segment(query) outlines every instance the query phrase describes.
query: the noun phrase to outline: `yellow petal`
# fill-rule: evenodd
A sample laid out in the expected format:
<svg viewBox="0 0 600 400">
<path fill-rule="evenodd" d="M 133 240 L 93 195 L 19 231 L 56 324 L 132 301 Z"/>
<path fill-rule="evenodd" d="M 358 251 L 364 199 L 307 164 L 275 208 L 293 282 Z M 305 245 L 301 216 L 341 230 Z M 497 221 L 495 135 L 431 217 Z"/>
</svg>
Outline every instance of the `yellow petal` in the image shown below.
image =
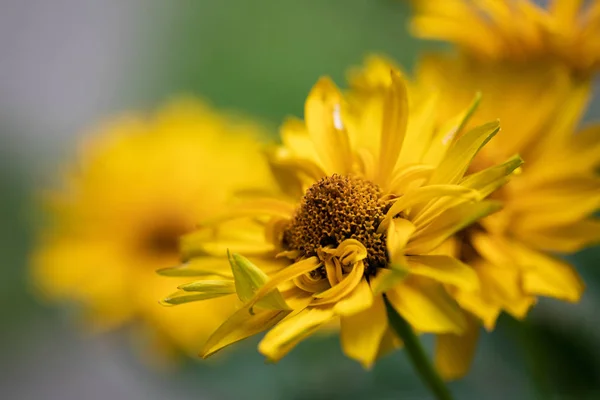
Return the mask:
<svg viewBox="0 0 600 400">
<path fill-rule="evenodd" d="M 479 151 L 500 129 L 498 121 L 488 123 L 473 129 L 465 134 L 456 141 L 452 145 L 441 162 L 433 173 L 428 184 L 454 184 L 459 182 L 462 178 L 474 157 Z"/>
<path fill-rule="evenodd" d="M 524 163 L 520 156 L 514 156 L 502 164 L 488 168 L 477 173 L 472 174 L 466 177 L 461 181 L 460 185 L 478 190 L 482 198 L 486 197 L 508 181 L 508 176 L 520 166 Z"/>
<path fill-rule="evenodd" d="M 600 221 L 595 219 L 581 221 L 563 226 L 556 226 L 551 228 L 530 230 L 526 232 L 526 242 L 531 244 L 538 248 L 554 251 L 569 253 L 575 252 L 594 244 L 600 243 Z"/>
<path fill-rule="evenodd" d="M 212 257 L 197 257 L 199 258 L 194 258 L 187 262 L 175 267 L 159 269 L 157 273 L 164 276 L 176 276 L 180 277 L 203 276 L 208 276 L 213 275 L 225 277 L 232 277 L 231 272 L 225 259 Z"/>
<path fill-rule="evenodd" d="M 380 346 L 378 351 L 376 359 L 379 359 L 389 354 L 395 350 L 403 346 L 403 342 L 397 335 L 393 328 L 388 327 L 382 338 L 380 342 Z"/>
<path fill-rule="evenodd" d="M 481 282 L 481 295 L 487 300 L 493 304 L 497 304 L 516 318 L 520 319 L 524 318 L 531 307 L 535 302 L 535 298 L 530 294 L 523 290 L 522 273 L 518 265 L 512 264 L 498 266 L 488 263 L 477 267 L 478 274 Z"/>
<path fill-rule="evenodd" d="M 411 256 L 407 257 L 409 268 L 409 273 L 424 276 L 436 280 L 441 283 L 450 284 L 465 290 L 477 290 L 479 287 L 479 281 L 476 273 L 473 268 L 461 262 L 455 258 L 445 255 L 423 255 L 419 256 Z"/>
<path fill-rule="evenodd" d="M 452 145 L 456 137 L 458 137 L 479 105 L 481 98 L 481 94 L 477 93 L 469 106 L 465 110 L 442 126 L 432 139 L 427 151 L 422 161 L 430 165 L 439 165 L 446 155 L 447 151 Z"/>
<path fill-rule="evenodd" d="M 373 294 L 368 282 L 363 278 L 353 291 L 346 297 L 335 304 L 334 310 L 337 315 L 348 316 L 358 313 L 370 307 L 373 303 Z"/>
<path fill-rule="evenodd" d="M 282 125 L 280 129 L 281 140 L 286 150 L 292 153 L 294 157 L 318 162 L 318 157 L 317 152 L 314 146 L 314 143 L 309 135 L 304 122 L 298 119 L 292 118 L 288 118 Z"/>
<path fill-rule="evenodd" d="M 232 315 L 213 333 L 204 346 L 200 356 L 205 358 L 213 354 L 223 348 L 236 342 L 271 328 L 289 314 L 289 311 L 263 310 L 259 310 L 254 314 L 250 314 L 248 307 L 243 307 L 237 311 Z"/>
<path fill-rule="evenodd" d="M 231 280 L 200 280 L 188 283 L 178 286 L 178 289 L 182 290 L 186 292 L 196 292 L 210 294 L 210 293 L 221 294 L 230 294 L 235 293 L 235 283 Z"/>
<path fill-rule="evenodd" d="M 388 323 L 385 305 L 381 296 L 377 296 L 374 300 L 371 307 L 356 314 L 349 316 L 342 316 L 341 321 L 341 330 L 340 335 L 342 347 L 347 356 L 360 362 L 364 368 L 371 368 L 378 355 L 382 339 L 388 328 Z"/>
<path fill-rule="evenodd" d="M 247 305 L 252 309 L 252 307 L 264 298 L 268 297 L 270 293 L 276 291 L 277 287 L 282 284 L 295 278 L 296 277 L 309 272 L 319 267 L 320 263 L 316 257 L 312 257 L 305 259 L 284 268 L 273 275 L 255 292 L 253 297 L 248 301 Z"/>
<path fill-rule="evenodd" d="M 179 305 L 190 302 L 205 300 L 235 293 L 235 287 L 233 281 L 198 281 L 192 283 L 180 286 L 178 291 L 174 292 L 159 302 L 161 304 L 167 306 Z"/>
<path fill-rule="evenodd" d="M 566 263 L 531 249 L 521 247 L 519 250 L 519 262 L 530 269 L 524 273 L 523 286 L 525 291 L 532 294 L 552 297 L 572 302 L 579 302 L 584 289 L 584 284 L 578 274 L 571 266 Z"/>
<path fill-rule="evenodd" d="M 462 333 L 466 327 L 466 322 L 463 313 L 453 299 L 449 296 L 441 285 L 421 279 L 417 280 L 411 278 L 411 282 L 407 281 L 403 284 L 396 287 L 386 293 L 387 297 L 398 313 L 400 313 L 416 330 L 427 333 Z"/>
<path fill-rule="evenodd" d="M 479 196 L 478 192 L 474 191 L 473 189 L 462 187 L 458 185 L 431 185 L 418 188 L 404 195 L 397 199 L 387 212 L 385 217 L 378 229 L 378 233 L 386 232 L 392 219 L 401 212 L 411 207 L 447 196 L 455 197 L 474 198 Z"/>
<path fill-rule="evenodd" d="M 377 274 L 373 277 L 370 278 L 370 283 L 372 290 L 375 295 L 380 294 L 387 291 L 395 286 L 404 280 L 409 274 L 408 269 L 404 271 L 397 269 L 392 270 L 390 269 L 378 269 Z"/>
<path fill-rule="evenodd" d="M 268 332 L 260 343 L 258 348 L 260 353 L 264 355 L 270 360 L 275 362 L 279 360 L 289 352 L 299 342 L 309 336 L 334 317 L 334 311 L 330 308 L 313 308 L 311 307 L 289 316 Z"/>
<path fill-rule="evenodd" d="M 386 243 L 389 259 L 392 264 L 398 263 L 398 261 L 404 254 L 405 247 L 416 228 L 409 220 L 401 218 L 395 218 L 390 221 L 389 227 L 387 233 Z"/>
<path fill-rule="evenodd" d="M 480 324 L 471 317 L 467 317 L 467 321 L 468 325 L 466 330 L 462 335 L 444 334 L 437 335 L 435 351 L 435 365 L 442 378 L 446 380 L 454 380 L 463 377 L 469 371 L 475 352 L 480 330 Z"/>
<path fill-rule="evenodd" d="M 486 216 L 502 208 L 502 203 L 494 201 L 483 201 L 472 204 L 463 204 L 446 211 L 435 219 L 432 223 L 417 231 L 412 237 L 404 252 L 407 254 L 425 254 L 430 252 L 440 245 L 452 235 Z"/>
<path fill-rule="evenodd" d="M 365 269 L 363 261 L 359 261 L 354 266 L 351 272 L 344 277 L 344 279 L 335 286 L 323 292 L 314 295 L 315 300 L 310 304 L 314 306 L 336 303 L 354 290 L 364 277 L 364 269 Z"/>
<path fill-rule="evenodd" d="M 408 97 L 406 85 L 402 77 L 397 72 L 391 71 L 391 84 L 387 90 L 384 104 L 382 125 L 380 135 L 381 135 L 379 159 L 378 182 L 383 188 L 387 188 L 389 184 L 403 144 L 407 126 L 408 116 Z"/>
<path fill-rule="evenodd" d="M 258 290 L 262 287 L 269 281 L 269 277 L 261 270 L 246 258 L 238 254 L 228 254 L 232 272 L 234 277 L 236 291 L 239 298 L 242 302 L 246 302 L 254 298 Z M 278 310 L 284 310 L 289 309 L 279 291 L 274 290 L 269 293 L 260 299 L 260 306 L 263 307 Z"/>
<path fill-rule="evenodd" d="M 341 118 L 342 96 L 333 83 L 327 78 L 322 78 L 313 88 L 305 103 L 305 119 L 308 132 L 326 172 L 330 175 L 335 172 L 345 174 L 350 173 L 353 161 L 348 135 L 341 121 L 337 121 L 336 118 Z"/>
<path fill-rule="evenodd" d="M 487 331 L 492 331 L 495 327 L 496 322 L 502 310 L 500 305 L 491 303 L 487 300 L 483 298 L 479 292 L 458 290 L 453 293 L 453 296 L 463 309 L 467 310 L 480 319 Z"/>
</svg>

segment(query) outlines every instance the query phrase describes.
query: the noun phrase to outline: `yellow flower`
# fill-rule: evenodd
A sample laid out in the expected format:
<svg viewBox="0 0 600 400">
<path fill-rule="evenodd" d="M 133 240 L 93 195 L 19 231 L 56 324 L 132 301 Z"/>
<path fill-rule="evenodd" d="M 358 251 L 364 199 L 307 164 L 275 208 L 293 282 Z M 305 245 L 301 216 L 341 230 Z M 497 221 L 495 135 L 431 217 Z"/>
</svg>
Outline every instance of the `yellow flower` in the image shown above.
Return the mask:
<svg viewBox="0 0 600 400">
<path fill-rule="evenodd" d="M 471 0 L 411 0 L 415 13 L 411 25 L 412 32 L 418 37 L 448 41 L 455 43 L 467 53 L 482 60 L 492 60 L 533 61 L 538 60 L 555 61 L 563 63 L 578 72 L 585 73 L 600 68 L 600 2 L 596 0 L 586 2 L 582 0 L 551 0 L 548 6 L 537 5 L 534 0 L 487 0 L 483 1 Z"/>
<path fill-rule="evenodd" d="M 179 99 L 168 104 L 154 116 L 126 115 L 102 125 L 82 143 L 77 162 L 69 165 L 62 177 L 62 188 L 49 194 L 45 199 L 51 224 L 41 231 L 39 247 L 32 256 L 32 278 L 35 286 L 47 300 L 74 302 L 80 307 L 88 323 L 94 328 L 107 329 L 129 322 L 140 322 L 139 326 L 165 343 L 171 342 L 187 351 L 196 352 L 200 342 L 223 321 L 223 314 L 231 311 L 237 306 L 232 299 L 219 299 L 175 309 L 166 309 L 158 304 L 158 299 L 169 293 L 173 282 L 157 276 L 156 269 L 176 265 L 180 262 L 178 251 L 178 236 L 196 228 L 198 221 L 211 215 L 231 193 L 246 184 L 256 186 L 269 180 L 267 163 L 257 154 L 260 146 L 255 141 L 264 133 L 256 124 L 219 115 L 202 103 L 192 99 Z"/>
<path fill-rule="evenodd" d="M 600 241 L 600 221 L 592 215 L 600 206 L 600 178 L 596 172 L 600 164 L 600 125 L 595 125 L 576 132 L 589 95 L 589 84 L 572 79 L 565 67 L 553 66 L 476 62 L 465 58 L 434 55 L 424 59 L 418 67 L 419 89 L 426 93 L 434 89 L 440 93 L 440 116 L 451 115 L 468 101 L 469 93 L 476 88 L 484 93 L 480 110 L 471 121 L 476 124 L 480 118 L 500 118 L 504 130 L 473 160 L 472 169 L 477 170 L 503 159 L 506 155 L 518 152 L 525 162 L 519 173 L 493 196 L 505 205 L 501 211 L 482 220 L 476 229 L 467 230 L 463 235 L 461 259 L 474 267 L 481 283 L 479 291 L 457 291 L 456 296 L 462 306 L 477 315 L 488 329 L 492 329 L 499 313 L 504 310 L 518 318 L 523 318 L 538 296 L 547 296 L 573 302 L 580 300 L 584 286 L 574 269 L 565 262 L 555 257 L 552 253 L 571 253 Z"/>
<path fill-rule="evenodd" d="M 218 249 L 230 249 L 231 277 L 194 281 L 174 294 L 174 298 L 194 293 L 207 297 L 235 293 L 244 304 L 208 340 L 202 354 L 207 356 L 230 344 L 269 329 L 258 350 L 273 362 L 281 359 L 300 341 L 334 321 L 339 321 L 342 347 L 347 355 L 369 368 L 379 356 L 399 346 L 399 339 L 388 324 L 385 299 L 419 332 L 439 334 L 463 334 L 472 322 L 448 293 L 447 289 L 477 290 L 479 283 L 473 269 L 438 250 L 457 231 L 498 209 L 498 202 L 482 200 L 501 185 L 522 162 L 515 156 L 478 174 L 464 176 L 472 158 L 499 130 L 498 122 L 491 122 L 467 131 L 464 127 L 475 108 L 475 103 L 441 125 L 435 124 L 435 99 L 409 99 L 405 82 L 399 73 L 387 67 L 386 76 L 380 77 L 367 71 L 354 78 L 355 89 L 345 97 L 327 78 L 321 79 L 310 92 L 305 105 L 305 121 L 291 119 L 282 126 L 282 146 L 272 150 L 271 162 L 280 190 L 266 196 L 249 198 L 222 215 L 203 222 L 210 235 L 201 230 L 184 239 L 184 257 L 190 259 L 187 265 L 171 270 L 169 274 L 203 274 L 203 256 Z M 452 351 L 443 340 L 439 352 L 441 360 L 451 362 Z M 232 229 L 227 225 L 240 219 L 250 224 L 247 229 Z"/>
</svg>

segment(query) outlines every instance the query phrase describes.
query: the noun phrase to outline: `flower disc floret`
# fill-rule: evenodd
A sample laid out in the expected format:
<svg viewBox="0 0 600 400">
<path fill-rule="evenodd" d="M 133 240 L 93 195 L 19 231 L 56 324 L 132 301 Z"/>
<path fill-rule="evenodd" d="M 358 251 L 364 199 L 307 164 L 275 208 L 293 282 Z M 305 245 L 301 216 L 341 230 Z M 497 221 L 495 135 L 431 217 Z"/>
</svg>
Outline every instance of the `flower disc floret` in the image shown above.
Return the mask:
<svg viewBox="0 0 600 400">
<path fill-rule="evenodd" d="M 388 206 L 381 196 L 382 192 L 378 185 L 357 177 L 334 174 L 319 181 L 313 185 L 307 190 L 291 223 L 284 231 L 283 245 L 286 250 L 299 252 L 299 258 L 316 256 L 319 249 L 329 246 L 335 248 L 346 239 L 355 239 L 364 245 L 368 253 L 366 264 L 367 270 L 373 272 L 378 268 L 384 267 L 388 261 L 386 252 L 385 233 L 378 233 L 377 229 L 384 217 Z"/>
</svg>

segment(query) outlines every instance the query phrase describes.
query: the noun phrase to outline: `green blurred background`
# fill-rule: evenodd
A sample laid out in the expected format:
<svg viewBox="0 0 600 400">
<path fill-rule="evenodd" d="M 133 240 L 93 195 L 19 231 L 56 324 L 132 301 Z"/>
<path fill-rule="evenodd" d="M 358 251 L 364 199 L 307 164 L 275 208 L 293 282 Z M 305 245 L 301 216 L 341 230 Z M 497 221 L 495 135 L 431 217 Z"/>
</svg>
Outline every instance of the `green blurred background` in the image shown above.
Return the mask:
<svg viewBox="0 0 600 400">
<path fill-rule="evenodd" d="M 151 110 L 177 92 L 207 96 L 215 106 L 252 113 L 274 129 L 285 115 L 301 115 L 305 96 L 318 77 L 327 73 L 342 85 L 347 67 L 360 63 L 370 51 L 388 54 L 409 71 L 419 51 L 441 46 L 414 40 L 406 33 L 407 6 L 395 0 L 211 1 L 111 0 L 100 2 L 73 0 L 36 1 L 0 0 L 0 170 L 0 399 L 172 399 L 430 399 L 400 351 L 384 359 L 370 372 L 342 356 L 337 338 L 318 338 L 303 343 L 277 366 L 266 365 L 255 349 L 256 339 L 228 351 L 226 356 L 210 363 L 189 361 L 182 370 L 165 371 L 149 368 L 142 360 L 143 348 L 133 348 L 127 331 L 89 338 L 79 328 L 68 312 L 38 304 L 26 286 L 27 255 L 39 217 L 34 208 L 35 190 L 52 184 L 52 172 L 64 156 L 68 156 L 85 128 L 124 109 Z M 597 307 L 600 290 L 600 252 L 596 247 L 572 258 L 589 287 L 581 303 L 574 305 L 542 300 L 524 324 L 503 316 L 495 333 L 483 335 L 471 374 L 450 386 L 459 399 L 600 399 L 600 328 Z M 598 119 L 600 104 L 595 100 L 586 119 Z"/>
</svg>

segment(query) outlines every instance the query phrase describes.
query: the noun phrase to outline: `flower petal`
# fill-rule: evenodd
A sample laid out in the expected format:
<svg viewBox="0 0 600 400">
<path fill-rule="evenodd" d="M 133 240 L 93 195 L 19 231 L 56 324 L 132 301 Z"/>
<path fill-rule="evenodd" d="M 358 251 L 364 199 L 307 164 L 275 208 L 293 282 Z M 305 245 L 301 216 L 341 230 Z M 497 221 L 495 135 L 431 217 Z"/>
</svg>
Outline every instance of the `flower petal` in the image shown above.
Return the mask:
<svg viewBox="0 0 600 400">
<path fill-rule="evenodd" d="M 309 272 L 319 267 L 320 263 L 316 257 L 310 257 L 310 258 L 302 260 L 284 268 L 270 277 L 254 294 L 248 301 L 247 305 L 248 305 L 252 311 L 252 307 L 262 301 L 262 299 L 270 297 L 271 292 L 278 293 L 277 287 L 283 283 L 289 281 L 298 276 Z"/>
<path fill-rule="evenodd" d="M 253 314 L 250 314 L 249 307 L 243 307 L 237 311 L 232 315 L 213 333 L 204 346 L 201 355 L 204 359 L 223 348 L 236 342 L 271 328 L 289 314 L 289 311 L 271 310 L 259 310 Z"/>
<path fill-rule="evenodd" d="M 157 274 L 164 276 L 182 277 L 201 276 L 208 276 L 213 275 L 231 278 L 231 272 L 225 259 L 224 258 L 208 257 L 198 257 L 175 267 L 165 268 L 157 270 Z"/>
<path fill-rule="evenodd" d="M 390 261 L 393 265 L 399 261 L 403 261 L 404 251 L 405 247 L 416 228 L 409 220 L 401 218 L 396 218 L 391 220 L 388 228 L 386 242 L 387 250 Z"/>
<path fill-rule="evenodd" d="M 475 352 L 480 330 L 480 325 L 473 317 L 467 317 L 467 329 L 462 335 L 444 334 L 437 335 L 435 353 L 435 365 L 442 378 L 446 380 L 454 380 L 463 377 L 468 371 L 471 365 Z"/>
<path fill-rule="evenodd" d="M 317 153 L 326 173 L 330 175 L 335 172 L 345 174 L 351 172 L 353 158 L 350 147 L 350 142 L 345 128 L 335 121 L 337 114 L 338 118 L 343 99 L 335 85 L 327 78 L 321 78 L 313 88 L 305 103 L 305 119 L 308 132 L 313 142 Z"/>
<path fill-rule="evenodd" d="M 378 228 L 379 233 L 385 232 L 388 227 L 391 220 L 401 212 L 411 207 L 447 196 L 469 198 L 473 199 L 478 197 L 479 193 L 473 189 L 462 187 L 458 185 L 431 185 L 418 188 L 404 195 L 397 199 L 387 212 L 385 217 Z"/>
<path fill-rule="evenodd" d="M 510 174 L 523 164 L 523 159 L 517 155 L 512 157 L 502 164 L 494 166 L 468 176 L 463 179 L 460 183 L 460 185 L 478 190 L 482 198 L 486 197 L 508 181 Z"/>
<path fill-rule="evenodd" d="M 433 282 L 429 282 L 424 279 L 412 279 L 406 280 L 404 284 L 398 286 L 386 293 L 389 300 L 396 310 L 418 331 L 429 333 L 454 333 L 461 334 L 466 328 L 466 321 L 463 313 L 454 300 L 449 296 L 441 285 Z"/>
<path fill-rule="evenodd" d="M 341 321 L 341 330 L 340 335 L 342 347 L 347 356 L 360 362 L 364 368 L 371 368 L 378 355 L 382 339 L 388 328 L 388 323 L 385 305 L 381 296 L 377 296 L 374 300 L 371 307 L 356 314 L 349 316 L 342 316 Z"/>
<path fill-rule="evenodd" d="M 433 250 L 451 236 L 457 232 L 488 215 L 502 208 L 502 203 L 495 201 L 483 201 L 472 204 L 468 203 L 457 206 L 446 211 L 439 216 L 430 224 L 417 231 L 412 237 L 404 252 L 407 254 L 426 254 Z"/>
<path fill-rule="evenodd" d="M 190 284 L 183 285 L 179 287 L 180 290 L 176 291 L 160 301 L 160 304 L 167 306 L 171 306 L 219 297 L 236 293 L 233 281 L 198 281 Z"/>
<path fill-rule="evenodd" d="M 444 158 L 433 173 L 428 184 L 453 184 L 457 183 L 461 180 L 472 160 L 479 151 L 500 129 L 499 123 L 495 121 L 483 125 L 473 129 L 465 134 L 452 144 L 451 148 L 449 149 Z"/>
<path fill-rule="evenodd" d="M 332 308 L 315 308 L 311 307 L 302 310 L 289 316 L 268 332 L 260 343 L 258 348 L 260 353 L 264 355 L 270 360 L 275 362 L 279 360 L 284 356 L 298 343 L 309 336 L 334 317 L 334 313 Z"/>
<path fill-rule="evenodd" d="M 579 302 L 584 289 L 584 284 L 578 274 L 569 264 L 531 249 L 521 246 L 518 250 L 519 263 L 528 268 L 523 277 L 523 286 L 525 291 L 532 294 L 552 297 L 572 302 Z"/>
<path fill-rule="evenodd" d="M 373 294 L 368 282 L 363 278 L 353 291 L 347 296 L 335 304 L 334 310 L 337 315 L 348 316 L 361 312 L 370 307 L 373 303 Z"/>
<path fill-rule="evenodd" d="M 454 285 L 464 290 L 477 290 L 479 287 L 479 281 L 476 273 L 473 268 L 461 262 L 453 257 L 445 255 L 423 255 L 419 256 L 407 256 L 409 269 L 409 273 L 423 276 L 434 279 L 441 283 Z"/>
<path fill-rule="evenodd" d="M 391 71 L 391 85 L 387 88 L 383 111 L 383 117 L 380 135 L 381 134 L 378 173 L 378 182 L 382 187 L 387 188 L 389 184 L 401 151 L 406 131 L 409 112 L 408 107 L 408 97 L 406 85 L 402 77 L 397 72 Z"/>
<path fill-rule="evenodd" d="M 269 277 L 265 273 L 246 258 L 238 254 L 228 254 L 232 272 L 234 277 L 236 291 L 240 300 L 246 302 L 254 298 L 258 290 L 262 287 L 269 281 Z M 260 299 L 259 306 L 277 310 L 284 310 L 289 309 L 279 291 L 274 290 L 269 293 Z"/>
</svg>

